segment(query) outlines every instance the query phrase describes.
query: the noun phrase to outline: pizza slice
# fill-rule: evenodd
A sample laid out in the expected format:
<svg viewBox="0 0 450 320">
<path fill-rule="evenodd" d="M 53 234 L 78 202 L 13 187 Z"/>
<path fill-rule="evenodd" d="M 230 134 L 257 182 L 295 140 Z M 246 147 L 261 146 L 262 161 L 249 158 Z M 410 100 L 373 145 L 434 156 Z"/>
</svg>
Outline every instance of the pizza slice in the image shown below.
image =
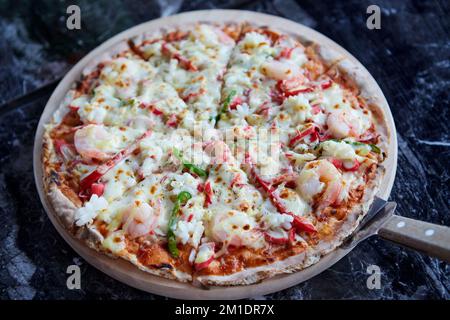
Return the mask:
<svg viewBox="0 0 450 320">
<path fill-rule="evenodd" d="M 163 80 L 173 86 L 182 100 L 186 103 L 192 113 L 184 117 L 186 126 L 213 127 L 218 113 L 218 108 L 221 96 L 222 77 L 226 69 L 232 49 L 235 44 L 234 39 L 240 31 L 238 26 L 229 25 L 220 27 L 206 24 L 198 24 L 184 31 L 178 30 L 168 32 L 160 37 L 138 39 L 133 45 L 134 51 L 151 65 L 156 67 Z M 178 118 L 179 114 L 175 114 Z"/>
</svg>

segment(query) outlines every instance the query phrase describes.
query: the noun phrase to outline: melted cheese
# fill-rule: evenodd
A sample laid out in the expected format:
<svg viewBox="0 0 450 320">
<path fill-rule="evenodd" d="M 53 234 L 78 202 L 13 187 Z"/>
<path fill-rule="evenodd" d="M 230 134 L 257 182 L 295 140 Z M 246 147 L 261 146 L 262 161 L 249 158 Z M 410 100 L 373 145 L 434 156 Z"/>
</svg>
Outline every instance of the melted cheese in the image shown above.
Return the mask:
<svg viewBox="0 0 450 320">
<path fill-rule="evenodd" d="M 262 208 L 262 227 L 265 229 L 273 229 L 282 228 L 288 231 L 291 227 L 291 223 L 294 219 L 291 215 L 278 213 L 276 209 L 269 200 L 266 200 Z"/>
<path fill-rule="evenodd" d="M 288 97 L 283 103 L 283 108 L 287 111 L 289 115 L 288 119 L 295 125 L 304 124 L 307 119 L 311 119 L 312 116 L 311 111 L 311 107 L 309 101 L 305 96 L 300 94 L 295 96 Z"/>
<path fill-rule="evenodd" d="M 120 230 L 111 233 L 103 240 L 102 245 L 104 248 L 109 250 L 113 253 L 117 254 L 121 254 L 126 248 L 125 235 L 124 231 Z"/>
<path fill-rule="evenodd" d="M 148 63 L 142 60 L 137 60 L 120 57 L 109 61 L 102 70 L 99 78 L 102 84 L 109 85 L 116 88 L 117 97 L 121 99 L 127 99 L 135 97 L 138 93 L 140 81 L 153 78 L 156 73 L 155 69 Z"/>
<path fill-rule="evenodd" d="M 275 192 L 279 200 L 283 205 L 286 208 L 287 212 L 290 212 L 297 216 L 304 216 L 311 212 L 311 208 L 305 200 L 301 198 L 299 194 L 293 190 L 285 187 L 281 185 L 281 186 L 276 189 Z"/>
<path fill-rule="evenodd" d="M 179 242 L 192 245 L 193 247 L 197 247 L 199 244 L 204 230 L 203 223 L 200 221 L 188 222 L 183 220 L 178 222 L 176 228 L 174 232 Z"/>
</svg>

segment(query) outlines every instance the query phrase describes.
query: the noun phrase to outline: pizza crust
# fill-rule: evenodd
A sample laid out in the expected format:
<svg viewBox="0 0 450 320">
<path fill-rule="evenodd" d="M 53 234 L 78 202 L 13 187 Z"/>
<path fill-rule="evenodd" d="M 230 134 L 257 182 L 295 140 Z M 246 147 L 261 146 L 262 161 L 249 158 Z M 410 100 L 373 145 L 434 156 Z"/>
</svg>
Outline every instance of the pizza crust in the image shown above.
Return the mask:
<svg viewBox="0 0 450 320">
<path fill-rule="evenodd" d="M 77 208 L 68 198 L 63 195 L 63 194 L 56 185 L 57 184 L 52 184 L 49 188 L 48 197 L 53 207 L 57 213 L 59 218 L 61 222 L 66 228 L 71 229 L 73 228 L 75 220 L 75 212 Z"/>
</svg>

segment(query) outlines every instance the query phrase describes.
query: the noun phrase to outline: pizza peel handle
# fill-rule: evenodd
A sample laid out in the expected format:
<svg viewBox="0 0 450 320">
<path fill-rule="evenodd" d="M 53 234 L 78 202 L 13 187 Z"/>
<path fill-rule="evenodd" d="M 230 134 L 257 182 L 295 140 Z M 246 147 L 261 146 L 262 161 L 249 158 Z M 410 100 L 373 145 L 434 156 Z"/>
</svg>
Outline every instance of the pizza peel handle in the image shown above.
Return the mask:
<svg viewBox="0 0 450 320">
<path fill-rule="evenodd" d="M 381 227 L 378 233 L 381 237 L 394 242 L 439 258 L 447 262 L 450 262 L 450 228 L 445 226 L 433 224 L 396 215 L 392 215 L 388 221 Z"/>
</svg>

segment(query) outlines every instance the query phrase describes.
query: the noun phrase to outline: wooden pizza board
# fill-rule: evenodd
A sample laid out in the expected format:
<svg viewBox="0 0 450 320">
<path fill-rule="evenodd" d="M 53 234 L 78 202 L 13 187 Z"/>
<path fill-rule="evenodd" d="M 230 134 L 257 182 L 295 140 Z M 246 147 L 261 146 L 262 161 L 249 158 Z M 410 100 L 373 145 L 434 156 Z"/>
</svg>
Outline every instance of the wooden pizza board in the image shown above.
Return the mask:
<svg viewBox="0 0 450 320">
<path fill-rule="evenodd" d="M 260 283 L 246 286 L 198 288 L 190 284 L 162 278 L 141 271 L 128 262 L 121 259 L 113 259 L 88 248 L 81 242 L 70 235 L 57 220 L 55 214 L 44 193 L 42 180 L 43 174 L 41 164 L 42 142 L 44 125 L 49 122 L 53 114 L 58 107 L 66 93 L 74 82 L 80 79 L 82 71 L 87 65 L 122 41 L 145 32 L 152 33 L 164 29 L 200 22 L 220 23 L 235 22 L 249 22 L 254 25 L 267 26 L 298 38 L 304 42 L 314 42 L 324 49 L 331 60 L 344 58 L 343 63 L 344 69 L 349 70 L 352 75 L 364 83 L 364 96 L 369 98 L 383 110 L 389 131 L 390 144 L 388 150 L 389 157 L 384 164 L 386 172 L 377 196 L 387 200 L 392 188 L 395 176 L 397 161 L 397 142 L 395 125 L 387 102 L 379 86 L 367 70 L 347 51 L 325 36 L 305 26 L 286 19 L 265 14 L 238 10 L 203 10 L 183 13 L 150 21 L 131 28 L 113 37 L 92 51 L 75 65 L 66 75 L 54 91 L 46 105 L 37 128 L 34 147 L 34 169 L 35 179 L 40 198 L 49 218 L 59 233 L 72 248 L 90 264 L 115 279 L 136 288 L 159 295 L 182 299 L 239 299 L 258 296 L 282 290 L 307 280 L 327 269 L 347 254 L 351 250 L 340 248 L 323 257 L 319 262 L 312 266 L 296 273 L 281 275 L 268 279 Z"/>
</svg>

